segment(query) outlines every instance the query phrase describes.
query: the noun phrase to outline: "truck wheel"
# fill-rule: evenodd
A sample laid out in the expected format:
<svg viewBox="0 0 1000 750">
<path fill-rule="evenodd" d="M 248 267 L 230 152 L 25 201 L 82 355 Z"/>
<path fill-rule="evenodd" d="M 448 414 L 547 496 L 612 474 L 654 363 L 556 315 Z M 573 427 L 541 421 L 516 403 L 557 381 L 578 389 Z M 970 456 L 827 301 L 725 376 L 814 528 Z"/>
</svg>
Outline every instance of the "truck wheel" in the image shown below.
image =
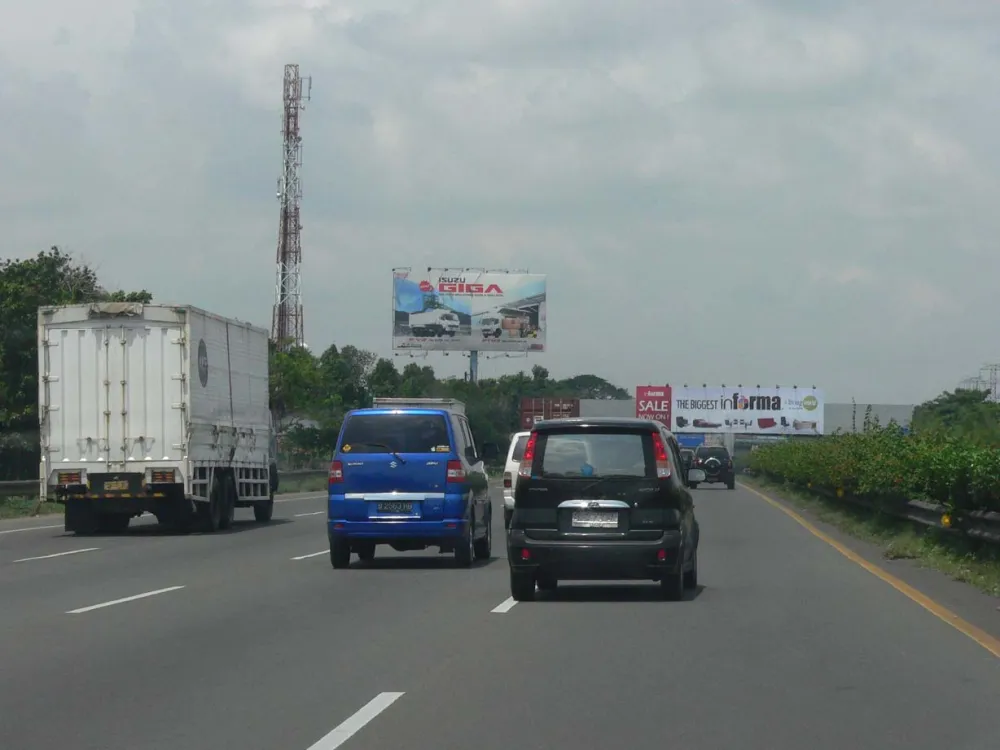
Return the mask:
<svg viewBox="0 0 1000 750">
<path fill-rule="evenodd" d="M 124 533 L 128 528 L 130 521 L 130 516 L 126 514 L 112 514 L 106 513 L 97 515 L 97 529 L 100 533 L 117 534 Z"/>
<path fill-rule="evenodd" d="M 201 529 L 205 533 L 213 533 L 219 530 L 222 513 L 222 505 L 224 501 L 224 493 L 223 480 L 216 474 L 213 481 L 210 493 L 209 502 L 202 502 L 198 503 L 197 511 Z"/>
<path fill-rule="evenodd" d="M 269 500 L 255 502 L 253 506 L 255 520 L 260 523 L 270 522 L 273 516 L 274 504 L 273 494 Z"/>
<path fill-rule="evenodd" d="M 235 481 L 232 475 L 227 474 L 223 481 L 222 506 L 221 504 L 219 530 L 225 530 L 230 529 L 235 517 L 235 507 L 237 496 L 237 490 Z"/>
</svg>

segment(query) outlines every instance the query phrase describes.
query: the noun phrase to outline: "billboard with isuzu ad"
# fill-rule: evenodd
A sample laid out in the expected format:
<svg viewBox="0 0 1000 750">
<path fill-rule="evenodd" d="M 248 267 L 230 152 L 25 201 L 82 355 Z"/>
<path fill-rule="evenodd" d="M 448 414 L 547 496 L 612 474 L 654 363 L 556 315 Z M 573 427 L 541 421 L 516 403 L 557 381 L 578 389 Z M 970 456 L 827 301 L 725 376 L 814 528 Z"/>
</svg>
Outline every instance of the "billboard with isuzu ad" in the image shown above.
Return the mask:
<svg viewBox="0 0 1000 750">
<path fill-rule="evenodd" d="M 393 349 L 411 351 L 461 351 L 544 352 L 546 348 L 546 275 L 460 269 L 431 269 L 395 268 L 393 272 Z"/>
<path fill-rule="evenodd" d="M 791 435 L 824 435 L 824 397 L 821 389 L 792 387 L 730 387 L 720 386 L 698 387 L 638 386 L 636 390 L 636 417 L 661 420 L 675 433 L 721 433 Z"/>
</svg>

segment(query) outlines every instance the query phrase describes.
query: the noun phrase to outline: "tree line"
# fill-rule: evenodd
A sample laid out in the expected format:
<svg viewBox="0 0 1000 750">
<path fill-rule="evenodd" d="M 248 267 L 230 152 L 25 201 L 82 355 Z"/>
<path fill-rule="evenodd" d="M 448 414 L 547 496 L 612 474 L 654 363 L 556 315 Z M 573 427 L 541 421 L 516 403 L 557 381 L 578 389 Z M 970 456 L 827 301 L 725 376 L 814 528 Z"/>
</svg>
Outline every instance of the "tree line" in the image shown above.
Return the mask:
<svg viewBox="0 0 1000 750">
<path fill-rule="evenodd" d="M 270 406 L 280 431 L 283 469 L 320 466 L 328 457 L 346 411 L 371 405 L 373 398 L 381 396 L 448 397 L 463 401 L 477 440 L 504 443 L 518 427 L 521 397 L 568 397 L 628 400 L 630 393 L 593 374 L 584 374 L 561 380 L 551 378 L 546 368 L 536 365 L 530 372 L 471 382 L 462 379 L 438 378 L 432 367 L 411 362 L 399 369 L 394 361 L 351 345 L 331 346 L 317 356 L 302 347 L 284 351 L 270 347 Z M 39 461 L 37 396 L 38 392 L 37 309 L 42 306 L 108 301 L 152 303 L 152 295 L 148 290 L 132 291 L 110 290 L 100 284 L 96 271 L 55 246 L 28 258 L 0 262 L 0 481 L 35 477 Z"/>
</svg>

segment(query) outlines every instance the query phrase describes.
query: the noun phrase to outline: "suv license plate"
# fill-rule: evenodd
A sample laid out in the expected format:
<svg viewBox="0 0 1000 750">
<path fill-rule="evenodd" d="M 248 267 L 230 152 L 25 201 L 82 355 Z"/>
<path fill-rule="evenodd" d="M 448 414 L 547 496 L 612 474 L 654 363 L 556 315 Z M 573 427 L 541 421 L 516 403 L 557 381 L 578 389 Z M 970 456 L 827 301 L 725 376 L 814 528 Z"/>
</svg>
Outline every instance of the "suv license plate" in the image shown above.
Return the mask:
<svg viewBox="0 0 1000 750">
<path fill-rule="evenodd" d="M 572 525 L 575 527 L 598 528 L 618 528 L 618 516 L 617 512 L 606 512 L 574 511 L 572 518 Z"/>
<path fill-rule="evenodd" d="M 376 503 L 376 509 L 379 514 L 391 514 L 395 515 L 404 514 L 412 514 L 413 510 L 413 502 L 395 501 L 387 501 Z"/>
</svg>

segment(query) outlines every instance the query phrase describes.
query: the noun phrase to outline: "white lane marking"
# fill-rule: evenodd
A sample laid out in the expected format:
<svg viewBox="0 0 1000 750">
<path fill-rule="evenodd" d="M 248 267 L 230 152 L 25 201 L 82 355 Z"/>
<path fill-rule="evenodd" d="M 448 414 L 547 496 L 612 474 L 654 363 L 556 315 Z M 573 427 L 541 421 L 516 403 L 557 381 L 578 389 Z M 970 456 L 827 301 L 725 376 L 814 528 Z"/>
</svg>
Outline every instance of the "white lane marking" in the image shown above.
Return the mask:
<svg viewBox="0 0 1000 750">
<path fill-rule="evenodd" d="M 85 548 L 46 555 L 24 558 L 12 561 L 15 563 L 47 559 L 99 550 L 101 548 Z"/>
<path fill-rule="evenodd" d="M 290 497 L 278 497 L 275 499 L 275 503 L 285 503 L 303 501 L 309 500 L 326 499 L 328 498 L 328 494 L 318 494 L 298 497 L 300 496 Z"/>
<path fill-rule="evenodd" d="M 401 692 L 382 692 L 351 716 L 318 741 L 309 747 L 308 750 L 335 750 L 348 740 L 405 694 Z"/>
<path fill-rule="evenodd" d="M 84 607 L 73 610 L 67 612 L 67 614 L 79 614 L 115 605 L 174 591 L 185 588 L 185 586 L 173 586 L 131 596 Z"/>
<path fill-rule="evenodd" d="M 318 556 L 328 554 L 329 550 L 324 550 L 322 551 L 308 554 L 291 558 L 291 560 L 297 561 L 307 559 Z"/>
<path fill-rule="evenodd" d="M 511 610 L 517 603 L 512 597 L 510 597 L 496 607 L 491 610 L 492 613 L 505 613 Z"/>
<path fill-rule="evenodd" d="M 0 534 L 9 534 L 30 531 L 49 529 L 64 528 L 64 524 L 57 525 L 49 525 L 25 527 L 0 531 Z"/>
<path fill-rule="evenodd" d="M 294 517 L 304 517 L 324 514 L 328 511 L 323 510 L 321 511 L 312 512 L 296 514 Z"/>
</svg>

